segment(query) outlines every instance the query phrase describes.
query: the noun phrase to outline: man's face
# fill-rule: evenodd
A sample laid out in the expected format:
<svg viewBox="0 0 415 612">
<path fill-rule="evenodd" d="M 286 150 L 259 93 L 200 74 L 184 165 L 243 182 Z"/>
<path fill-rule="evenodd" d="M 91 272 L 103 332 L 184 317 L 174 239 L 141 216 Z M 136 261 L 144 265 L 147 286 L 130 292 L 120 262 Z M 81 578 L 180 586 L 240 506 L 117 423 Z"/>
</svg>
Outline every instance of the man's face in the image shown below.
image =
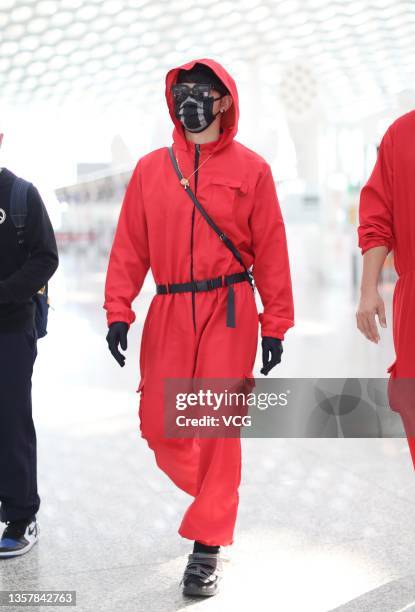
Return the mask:
<svg viewBox="0 0 415 612">
<path fill-rule="evenodd" d="M 172 85 L 172 92 L 174 103 L 174 113 L 176 118 L 180 120 L 186 130 L 193 132 L 200 132 L 204 130 L 215 121 L 217 125 L 220 124 L 220 118 L 223 112 L 227 110 L 232 103 L 230 95 L 222 96 L 209 82 L 205 83 L 197 83 L 185 82 Z"/>
</svg>

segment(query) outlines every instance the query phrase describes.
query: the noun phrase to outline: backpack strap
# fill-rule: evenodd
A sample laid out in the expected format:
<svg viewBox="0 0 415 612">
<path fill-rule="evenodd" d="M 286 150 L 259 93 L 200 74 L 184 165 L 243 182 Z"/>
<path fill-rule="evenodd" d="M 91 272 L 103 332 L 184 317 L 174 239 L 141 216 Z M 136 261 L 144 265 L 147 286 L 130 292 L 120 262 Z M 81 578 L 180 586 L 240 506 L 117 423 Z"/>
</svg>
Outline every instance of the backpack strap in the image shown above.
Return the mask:
<svg viewBox="0 0 415 612">
<path fill-rule="evenodd" d="M 24 235 L 27 213 L 27 196 L 28 190 L 31 185 L 31 183 L 21 178 L 16 177 L 13 183 L 10 198 L 10 216 L 17 231 L 18 243 L 21 248 L 24 244 Z"/>
<path fill-rule="evenodd" d="M 20 249 L 23 249 L 25 241 L 25 228 L 28 209 L 27 198 L 28 190 L 33 184 L 17 176 L 14 180 L 11 191 L 10 200 L 10 216 L 17 232 L 18 244 Z M 48 285 L 47 282 L 42 292 L 48 297 Z"/>
<path fill-rule="evenodd" d="M 243 261 L 241 254 L 231 240 L 223 233 L 197 199 L 195 195 L 188 185 L 184 186 L 186 192 L 192 200 L 194 204 L 208 224 L 215 232 L 225 245 L 232 253 L 237 261 L 243 268 L 248 275 L 251 286 L 253 289 L 254 287 L 252 272 L 248 270 Z M 176 173 L 180 181 L 184 178 L 178 166 L 177 160 L 174 155 L 173 149 L 170 145 L 168 148 L 169 155 Z"/>
</svg>

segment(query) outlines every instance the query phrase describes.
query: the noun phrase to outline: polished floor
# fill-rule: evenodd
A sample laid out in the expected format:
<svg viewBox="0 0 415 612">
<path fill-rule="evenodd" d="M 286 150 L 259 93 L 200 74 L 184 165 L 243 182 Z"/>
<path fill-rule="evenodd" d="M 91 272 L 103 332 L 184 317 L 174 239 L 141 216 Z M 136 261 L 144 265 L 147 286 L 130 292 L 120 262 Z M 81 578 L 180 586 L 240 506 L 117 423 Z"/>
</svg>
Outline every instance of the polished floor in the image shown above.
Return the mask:
<svg viewBox="0 0 415 612">
<path fill-rule="evenodd" d="M 180 518 L 191 498 L 174 487 L 156 467 L 146 443 L 138 436 L 138 346 L 141 327 L 152 293 L 152 281 L 149 277 L 137 302 L 137 324 L 131 329 L 126 368 L 120 369 L 106 349 L 102 290 L 104 276 L 99 258 L 87 253 L 75 257 L 63 256 L 61 266 L 51 287 L 52 306 L 49 336 L 40 342 L 34 385 L 34 409 L 38 434 L 41 510 L 38 515 L 41 529 L 40 542 L 28 556 L 0 563 L 0 587 L 4 590 L 28 589 L 77 590 L 77 609 L 81 612 L 164 612 L 188 609 L 220 611 L 249 610 L 292 612 L 398 612 L 415 609 L 415 531 L 415 478 L 405 439 L 244 439 L 244 465 L 236 539 L 229 552 L 221 594 L 205 602 L 181 597 L 179 582 L 191 544 L 177 535 Z M 354 316 L 356 297 L 346 284 L 319 285 L 293 270 L 297 309 L 297 327 L 287 335 L 283 359 L 276 375 L 305 377 L 382 376 L 393 357 L 389 326 L 379 346 L 370 345 L 355 329 Z M 385 295 L 390 313 L 391 290 L 386 286 Z"/>
</svg>

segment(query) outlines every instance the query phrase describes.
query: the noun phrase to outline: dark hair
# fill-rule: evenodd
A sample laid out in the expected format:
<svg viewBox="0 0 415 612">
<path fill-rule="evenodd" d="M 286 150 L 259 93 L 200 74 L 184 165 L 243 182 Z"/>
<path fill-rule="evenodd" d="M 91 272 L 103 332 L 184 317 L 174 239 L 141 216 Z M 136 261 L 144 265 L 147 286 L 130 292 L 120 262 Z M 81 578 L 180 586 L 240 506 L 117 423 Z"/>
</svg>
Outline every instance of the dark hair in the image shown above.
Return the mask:
<svg viewBox="0 0 415 612">
<path fill-rule="evenodd" d="M 208 83 L 212 85 L 212 87 L 222 95 L 231 94 L 227 88 L 211 68 L 201 63 L 196 63 L 192 69 L 188 70 L 180 69 L 177 78 L 177 83 L 189 82 L 190 83 Z"/>
</svg>

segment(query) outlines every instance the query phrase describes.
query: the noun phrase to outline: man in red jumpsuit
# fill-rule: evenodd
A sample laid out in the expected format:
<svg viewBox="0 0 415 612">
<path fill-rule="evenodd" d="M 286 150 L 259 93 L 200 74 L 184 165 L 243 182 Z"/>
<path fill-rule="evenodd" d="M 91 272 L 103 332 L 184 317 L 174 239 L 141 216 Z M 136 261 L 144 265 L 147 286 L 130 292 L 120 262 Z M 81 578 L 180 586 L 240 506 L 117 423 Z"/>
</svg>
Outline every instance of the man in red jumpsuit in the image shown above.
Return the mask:
<svg viewBox="0 0 415 612">
<path fill-rule="evenodd" d="M 283 334 L 294 324 L 292 292 L 285 231 L 270 166 L 263 158 L 234 139 L 237 132 L 239 112 L 237 87 L 233 79 L 220 64 L 210 59 L 193 60 L 167 72 L 165 93 L 169 112 L 174 125 L 173 152 L 181 171 L 199 201 L 214 221 L 239 250 L 246 268 L 253 266 L 253 274 L 264 308 L 259 315 L 253 291 L 239 263 L 195 207 L 178 178 L 166 147 L 152 151 L 138 161 L 125 195 L 111 252 L 106 282 L 105 305 L 109 330 L 107 338 L 110 350 L 122 367 L 125 358 L 117 348 L 127 349 L 126 333 L 136 317 L 130 305 L 139 292 L 150 266 L 158 290 L 150 305 L 142 333 L 140 360 L 141 379 L 138 388 L 141 393 L 139 412 L 141 434 L 155 454 L 157 464 L 177 486 L 194 497 L 181 522 L 178 534 L 195 542 L 183 579 L 185 594 L 212 595 L 217 592 L 220 571 L 219 547 L 232 544 L 238 504 L 238 490 L 241 474 L 240 438 L 168 439 L 163 434 L 163 378 L 252 377 L 258 339 L 258 321 L 261 325 L 264 375 L 281 360 Z"/>
<path fill-rule="evenodd" d="M 415 390 L 415 385 L 409 380 L 415 378 L 415 328 L 414 321 L 415 287 L 415 146 L 415 110 L 399 118 L 388 128 L 381 141 L 375 166 L 369 180 L 361 191 L 358 234 L 359 244 L 364 258 L 360 301 L 357 314 L 357 324 L 360 331 L 372 342 L 378 343 L 380 339 L 375 319 L 377 314 L 381 327 L 386 327 L 385 305 L 377 289 L 379 277 L 387 254 L 393 250 L 395 268 L 399 278 L 395 287 L 393 302 L 393 335 L 396 358 L 387 370 L 391 375 L 389 383 L 389 393 L 391 408 L 400 414 L 405 428 L 413 462 L 415 468 L 415 415 L 412 401 L 406 401 Z M 410 385 L 405 384 L 404 378 Z"/>
</svg>

